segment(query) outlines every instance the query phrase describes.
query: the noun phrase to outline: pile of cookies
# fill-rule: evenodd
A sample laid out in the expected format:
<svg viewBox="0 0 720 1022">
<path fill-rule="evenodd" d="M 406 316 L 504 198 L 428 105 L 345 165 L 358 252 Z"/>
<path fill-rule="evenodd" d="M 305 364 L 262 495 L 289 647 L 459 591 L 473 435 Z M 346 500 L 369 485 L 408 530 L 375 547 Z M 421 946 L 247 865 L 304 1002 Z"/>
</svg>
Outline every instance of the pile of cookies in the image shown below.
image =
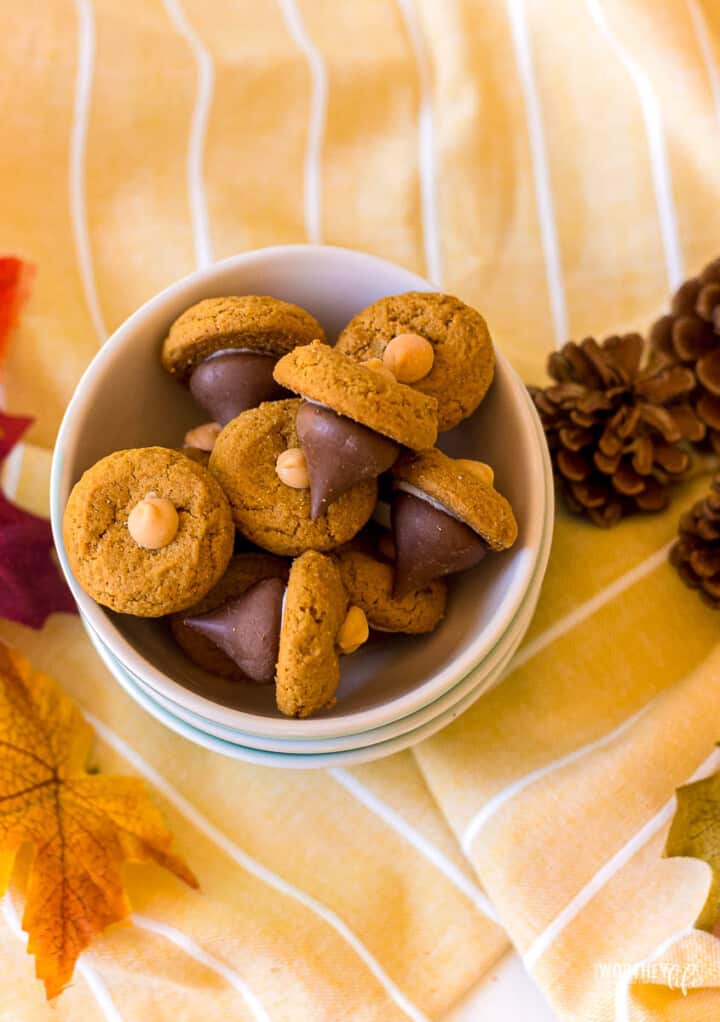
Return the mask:
<svg viewBox="0 0 720 1022">
<path fill-rule="evenodd" d="M 173 324 L 161 348 L 162 365 L 191 395 L 208 420 L 189 431 L 178 449 L 152 447 L 114 452 L 90 468 L 73 488 L 64 514 L 64 542 L 72 570 L 85 591 L 102 605 L 122 614 L 167 618 L 174 637 L 188 658 L 206 671 L 243 683 L 275 683 L 278 709 L 288 716 L 305 717 L 333 705 L 340 678 L 340 656 L 353 654 L 373 632 L 422 634 L 433 630 L 445 614 L 448 575 L 475 567 L 487 554 L 511 547 L 518 531 L 510 503 L 494 489 L 492 467 L 480 462 L 449 458 L 434 446 L 439 432 L 450 430 L 476 410 L 492 382 L 495 356 L 485 322 L 476 311 L 450 295 L 409 292 L 378 301 L 354 317 L 330 347 L 321 324 L 303 308 L 272 298 L 251 295 L 204 299 L 184 312 Z"/>
</svg>

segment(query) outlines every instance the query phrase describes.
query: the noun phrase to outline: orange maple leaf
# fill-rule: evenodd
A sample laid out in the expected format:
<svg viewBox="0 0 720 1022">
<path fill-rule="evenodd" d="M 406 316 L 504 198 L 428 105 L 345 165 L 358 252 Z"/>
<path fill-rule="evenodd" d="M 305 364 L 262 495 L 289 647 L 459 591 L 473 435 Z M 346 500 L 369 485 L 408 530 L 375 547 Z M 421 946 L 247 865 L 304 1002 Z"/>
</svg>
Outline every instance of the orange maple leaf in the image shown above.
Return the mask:
<svg viewBox="0 0 720 1022">
<path fill-rule="evenodd" d="M 92 775 L 85 770 L 93 732 L 73 702 L 49 676 L 34 672 L 26 659 L 0 642 L 0 895 L 6 890 L 18 850 L 27 843 L 33 846 L 22 926 L 28 934 L 28 951 L 35 956 L 37 977 L 43 980 L 48 998 L 56 996 L 71 979 L 77 957 L 105 927 L 127 916 L 130 910 L 120 870 L 124 862 L 156 862 L 195 888 L 199 883 L 185 863 L 171 851 L 172 839 L 157 808 L 150 801 L 144 781 L 131 777 Z"/>
</svg>

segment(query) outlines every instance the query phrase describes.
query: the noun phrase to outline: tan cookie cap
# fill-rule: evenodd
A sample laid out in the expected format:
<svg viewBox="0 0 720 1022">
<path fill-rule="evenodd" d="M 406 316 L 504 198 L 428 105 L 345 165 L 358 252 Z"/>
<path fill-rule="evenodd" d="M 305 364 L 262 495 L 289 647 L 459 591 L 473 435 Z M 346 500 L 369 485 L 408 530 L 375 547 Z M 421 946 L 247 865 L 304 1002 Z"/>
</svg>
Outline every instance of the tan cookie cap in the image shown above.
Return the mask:
<svg viewBox="0 0 720 1022">
<path fill-rule="evenodd" d="M 396 482 L 408 484 L 422 491 L 470 527 L 483 538 L 491 549 L 498 551 L 511 547 L 517 537 L 517 523 L 510 504 L 507 499 L 484 480 L 482 475 L 463 464 L 464 459 L 451 459 L 436 448 L 419 454 L 402 456 L 391 471 Z"/>
<path fill-rule="evenodd" d="M 398 382 L 389 375 L 358 363 L 320 341 L 315 341 L 308 345 L 296 348 L 279 360 L 275 367 L 274 379 L 283 386 L 406 446 L 418 450 L 433 446 L 437 436 L 437 403 L 435 399 Z"/>
<path fill-rule="evenodd" d="M 204 299 L 189 308 L 175 320 L 163 344 L 161 358 L 164 369 L 185 382 L 196 366 L 215 352 L 233 349 L 246 349 L 281 356 L 297 345 L 304 345 L 316 338 L 324 339 L 325 334 L 321 325 L 310 313 L 298 306 L 269 296 L 244 295 Z"/>
<path fill-rule="evenodd" d="M 290 570 L 280 640 L 276 678 L 276 697 L 278 707 L 283 714 L 294 717 L 307 717 L 319 710 L 333 706 L 340 676 L 338 637 L 347 614 L 347 597 L 338 568 L 332 559 L 311 550 L 295 560 Z"/>
</svg>

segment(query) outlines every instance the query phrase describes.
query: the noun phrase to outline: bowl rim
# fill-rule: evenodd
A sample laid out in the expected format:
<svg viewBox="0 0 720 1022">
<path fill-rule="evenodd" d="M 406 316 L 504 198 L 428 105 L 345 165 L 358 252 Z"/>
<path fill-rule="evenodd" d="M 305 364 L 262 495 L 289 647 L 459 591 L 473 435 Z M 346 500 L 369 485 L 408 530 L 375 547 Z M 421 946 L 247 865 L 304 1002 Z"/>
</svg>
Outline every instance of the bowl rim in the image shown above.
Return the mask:
<svg viewBox="0 0 720 1022">
<path fill-rule="evenodd" d="M 214 279 L 234 269 L 264 265 L 281 259 L 303 263 L 307 258 L 344 260 L 351 264 L 370 266 L 378 273 L 405 277 L 404 290 L 433 290 L 435 286 L 415 273 L 379 257 L 343 247 L 319 245 L 276 245 L 239 254 L 194 271 L 155 294 L 117 328 L 87 366 L 64 413 L 53 454 L 50 485 L 51 524 L 61 566 L 80 609 L 111 653 L 134 674 L 144 679 L 149 687 L 169 694 L 170 699 L 208 719 L 262 737 L 333 738 L 369 730 L 405 717 L 428 705 L 478 667 L 510 626 L 529 586 L 538 557 L 544 521 L 547 490 L 553 487 L 546 445 L 538 438 L 537 415 L 523 383 L 496 346 L 496 366 L 505 376 L 530 436 L 537 446 L 537 456 L 531 459 L 532 478 L 527 482 L 530 500 L 525 547 L 529 553 L 493 616 L 465 650 L 419 686 L 369 709 L 301 720 L 268 717 L 221 705 L 185 687 L 151 663 L 126 639 L 106 612 L 80 588 L 70 569 L 63 542 L 62 517 L 70 486 L 68 471 L 82 431 L 84 417 L 94 401 L 94 392 L 106 369 L 130 338 L 142 331 L 146 320 L 164 307 L 176 304 L 192 291 L 187 303 L 197 300 L 195 293 L 203 284 L 211 294 Z"/>
</svg>

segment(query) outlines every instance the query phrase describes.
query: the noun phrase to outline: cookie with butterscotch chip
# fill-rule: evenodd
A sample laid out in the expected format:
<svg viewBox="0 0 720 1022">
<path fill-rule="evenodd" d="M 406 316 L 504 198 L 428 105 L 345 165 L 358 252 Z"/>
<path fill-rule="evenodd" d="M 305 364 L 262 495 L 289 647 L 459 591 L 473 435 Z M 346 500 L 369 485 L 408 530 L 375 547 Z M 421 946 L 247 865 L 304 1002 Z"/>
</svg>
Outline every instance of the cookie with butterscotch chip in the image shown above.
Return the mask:
<svg viewBox="0 0 720 1022">
<path fill-rule="evenodd" d="M 245 537 L 264 549 L 281 556 L 297 556 L 308 550 L 329 551 L 353 538 L 372 515 L 377 497 L 376 479 L 366 479 L 347 489 L 313 519 L 311 512 L 309 479 L 305 470 L 296 427 L 296 419 L 301 403 L 297 398 L 265 404 L 245 412 L 231 421 L 220 434 L 210 456 L 209 469 L 228 497 L 237 528 Z"/>
<path fill-rule="evenodd" d="M 433 446 L 437 436 L 437 400 L 399 382 L 392 375 L 358 363 L 337 348 L 332 348 L 318 341 L 308 345 L 296 348 L 278 361 L 274 373 L 275 380 L 283 386 L 306 399 L 328 408 L 333 412 L 401 445 L 418 451 Z"/>
<path fill-rule="evenodd" d="M 356 315 L 341 332 L 336 348 L 358 362 L 376 359 L 407 375 L 409 385 L 421 393 L 435 398 L 438 403 L 438 427 L 442 432 L 451 429 L 475 410 L 483 399 L 493 379 L 495 362 L 492 342 L 486 323 L 480 313 L 454 296 L 440 293 L 410 292 L 380 299 Z"/>
<path fill-rule="evenodd" d="M 434 579 L 469 569 L 479 564 L 489 552 L 499 552 L 512 546 L 517 538 L 517 524 L 509 501 L 494 488 L 489 466 L 447 456 L 437 449 L 409 455 L 399 459 L 392 471 L 394 492 L 391 507 L 393 537 L 396 550 L 394 596 L 401 597 Z"/>
<path fill-rule="evenodd" d="M 151 447 L 114 452 L 90 467 L 72 489 L 63 517 L 63 539 L 71 569 L 84 590 L 99 603 L 115 611 L 143 617 L 158 617 L 184 609 L 204 597 L 223 575 L 232 553 L 235 533 L 227 497 L 208 471 L 179 451 L 158 447 Z"/>
</svg>

